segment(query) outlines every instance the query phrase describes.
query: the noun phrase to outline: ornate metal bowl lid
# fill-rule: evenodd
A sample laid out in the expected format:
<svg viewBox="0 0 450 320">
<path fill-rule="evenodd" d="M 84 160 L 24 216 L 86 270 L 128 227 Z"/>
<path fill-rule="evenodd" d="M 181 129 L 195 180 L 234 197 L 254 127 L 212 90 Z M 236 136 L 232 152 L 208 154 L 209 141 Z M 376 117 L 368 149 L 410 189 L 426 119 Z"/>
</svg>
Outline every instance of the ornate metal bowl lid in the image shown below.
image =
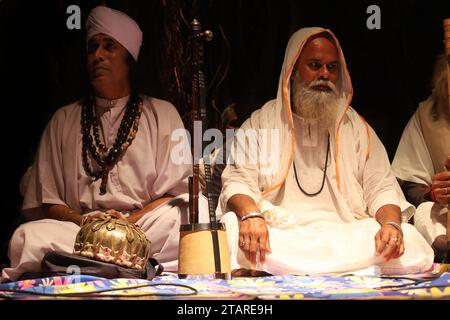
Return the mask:
<svg viewBox="0 0 450 320">
<path fill-rule="evenodd" d="M 143 231 L 136 225 L 125 220 L 107 215 L 100 218 L 96 218 L 89 222 L 82 224 L 81 228 L 76 237 L 73 253 L 96 260 L 115 264 L 121 266 L 143 271 L 145 268 L 150 255 L 150 249 L 151 243 L 146 237 Z"/>
</svg>

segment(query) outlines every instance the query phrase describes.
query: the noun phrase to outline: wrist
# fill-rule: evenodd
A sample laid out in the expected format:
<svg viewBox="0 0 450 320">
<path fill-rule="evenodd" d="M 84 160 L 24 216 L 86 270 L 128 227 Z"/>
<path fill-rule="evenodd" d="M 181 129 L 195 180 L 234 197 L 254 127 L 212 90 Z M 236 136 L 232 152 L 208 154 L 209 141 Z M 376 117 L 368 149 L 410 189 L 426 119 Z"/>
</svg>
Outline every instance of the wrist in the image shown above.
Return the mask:
<svg viewBox="0 0 450 320">
<path fill-rule="evenodd" d="M 247 219 L 258 218 L 265 220 L 265 216 L 261 213 L 258 211 L 252 211 L 250 212 L 240 216 L 240 218 L 241 222 L 247 220 Z"/>
<path fill-rule="evenodd" d="M 232 208 L 232 212 L 233 210 L 237 215 L 240 218 L 250 213 L 255 212 L 260 212 L 259 208 L 258 207 L 254 205 L 249 205 L 251 206 L 242 206 L 238 208 Z"/>
<path fill-rule="evenodd" d="M 381 222 L 381 227 L 386 226 L 391 226 L 398 230 L 402 235 L 403 237 L 403 232 L 401 228 L 401 224 L 394 221 L 386 221 L 382 223 Z"/>
<path fill-rule="evenodd" d="M 136 215 L 130 215 L 124 218 L 126 219 L 126 220 L 131 223 L 136 223 L 137 221 L 138 220 Z"/>
<path fill-rule="evenodd" d="M 58 220 L 65 221 L 77 222 L 80 220 L 81 214 L 78 212 L 74 210 L 69 208 L 68 210 L 63 210 L 60 214 L 60 219 Z"/>
<path fill-rule="evenodd" d="M 433 188 L 430 193 L 432 203 L 433 202 L 437 202 L 436 199 L 435 191 Z"/>
</svg>

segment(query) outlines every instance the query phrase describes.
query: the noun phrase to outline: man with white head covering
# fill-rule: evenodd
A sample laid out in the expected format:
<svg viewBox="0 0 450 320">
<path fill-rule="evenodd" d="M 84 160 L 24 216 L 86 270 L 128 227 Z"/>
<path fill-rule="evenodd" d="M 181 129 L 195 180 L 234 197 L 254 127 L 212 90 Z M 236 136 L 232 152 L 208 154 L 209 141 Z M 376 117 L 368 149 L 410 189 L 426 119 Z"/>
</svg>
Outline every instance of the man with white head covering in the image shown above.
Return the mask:
<svg viewBox="0 0 450 320">
<path fill-rule="evenodd" d="M 42 258 L 49 251 L 72 252 L 82 219 L 105 215 L 124 217 L 142 228 L 151 243 L 151 255 L 165 266 L 167 270 L 177 271 L 177 261 L 180 223 L 186 223 L 188 203 L 187 177 L 192 173 L 189 165 L 177 165 L 171 162 L 170 154 L 173 143 L 170 138 L 173 131 L 184 127 L 174 106 L 167 102 L 138 94 L 134 89 L 130 80 L 130 64 L 137 62 L 142 40 L 142 33 L 137 23 L 124 13 L 105 7 L 96 7 L 91 13 L 87 21 L 87 65 L 92 91 L 86 98 L 57 110 L 43 133 L 37 154 L 26 184 L 22 213 L 30 222 L 23 224 L 15 231 L 10 242 L 9 253 L 12 267 L 3 269 L 2 280 L 14 281 L 24 273 L 39 272 Z"/>
<path fill-rule="evenodd" d="M 218 214 L 224 213 L 222 220 L 226 225 L 231 254 L 232 268 L 255 268 L 275 274 L 309 274 L 355 272 L 400 274 L 426 271 L 433 263 L 433 250 L 412 225 L 405 223 L 414 212 L 414 207 L 406 202 L 391 170 L 385 149 L 373 130 L 350 106 L 352 86 L 341 47 L 331 31 L 320 28 L 306 28 L 296 32 L 289 41 L 280 77 L 277 97 L 252 114 L 236 135 L 232 149 L 232 163 L 227 166 L 222 176 L 223 186 Z M 251 128 L 255 134 L 245 134 Z M 254 163 L 247 159 L 258 159 Z"/>
<path fill-rule="evenodd" d="M 442 54 L 436 60 L 432 83 L 432 94 L 424 101 L 420 103 L 418 108 L 405 127 L 392 164 L 392 169 L 394 173 L 400 180 L 402 188 L 408 201 L 418 207 L 414 217 L 414 224 L 419 231 L 432 246 L 439 260 L 444 252 L 448 250 L 446 233 L 447 223 L 448 204 L 450 199 L 450 138 L 450 114 L 448 93 L 447 66 L 446 56 Z"/>
</svg>

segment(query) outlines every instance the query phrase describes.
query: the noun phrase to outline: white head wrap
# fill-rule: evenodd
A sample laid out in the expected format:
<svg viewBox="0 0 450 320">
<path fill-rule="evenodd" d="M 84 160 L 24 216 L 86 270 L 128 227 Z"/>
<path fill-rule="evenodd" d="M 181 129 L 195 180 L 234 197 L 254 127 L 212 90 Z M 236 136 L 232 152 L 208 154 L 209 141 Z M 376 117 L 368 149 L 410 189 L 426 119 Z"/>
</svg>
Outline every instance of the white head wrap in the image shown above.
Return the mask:
<svg viewBox="0 0 450 320">
<path fill-rule="evenodd" d="M 135 61 L 137 61 L 142 41 L 142 32 L 137 23 L 127 15 L 122 12 L 103 6 L 98 6 L 92 10 L 86 22 L 87 36 L 87 41 L 94 36 L 100 33 L 113 37 L 117 41 L 126 48 L 133 57 Z"/>
</svg>

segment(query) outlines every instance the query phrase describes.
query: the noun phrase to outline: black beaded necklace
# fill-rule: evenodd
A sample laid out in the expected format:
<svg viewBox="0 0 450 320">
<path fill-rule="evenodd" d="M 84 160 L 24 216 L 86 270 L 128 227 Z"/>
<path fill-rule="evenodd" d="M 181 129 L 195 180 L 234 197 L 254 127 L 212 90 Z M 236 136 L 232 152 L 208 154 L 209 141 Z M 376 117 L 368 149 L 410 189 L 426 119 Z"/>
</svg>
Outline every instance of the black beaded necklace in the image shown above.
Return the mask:
<svg viewBox="0 0 450 320">
<path fill-rule="evenodd" d="M 106 185 L 108 180 L 109 172 L 123 156 L 135 137 L 138 130 L 140 116 L 142 111 L 141 107 L 142 101 L 138 94 L 132 93 L 126 106 L 125 113 L 121 121 L 116 138 L 112 146 L 108 149 L 100 140 L 99 127 L 99 119 L 95 112 L 94 100 L 92 97 L 87 99 L 83 104 L 82 109 L 81 123 L 82 131 L 82 160 L 84 169 L 87 175 L 91 177 L 95 181 L 101 178 L 100 195 L 106 194 Z M 88 152 L 100 167 L 100 171 L 94 172 L 89 165 L 88 156 Z"/>
<path fill-rule="evenodd" d="M 327 137 L 328 142 L 327 145 L 327 149 L 325 163 L 325 167 L 322 181 L 320 189 L 317 192 L 313 193 L 309 193 L 302 188 L 300 184 L 298 179 L 297 174 L 295 163 L 295 158 L 293 162 L 294 172 L 297 184 L 299 188 L 306 196 L 313 197 L 321 193 L 324 187 L 324 186 L 326 175 L 328 164 L 328 159 L 330 147 L 330 136 L 328 133 L 328 139 Z"/>
</svg>

